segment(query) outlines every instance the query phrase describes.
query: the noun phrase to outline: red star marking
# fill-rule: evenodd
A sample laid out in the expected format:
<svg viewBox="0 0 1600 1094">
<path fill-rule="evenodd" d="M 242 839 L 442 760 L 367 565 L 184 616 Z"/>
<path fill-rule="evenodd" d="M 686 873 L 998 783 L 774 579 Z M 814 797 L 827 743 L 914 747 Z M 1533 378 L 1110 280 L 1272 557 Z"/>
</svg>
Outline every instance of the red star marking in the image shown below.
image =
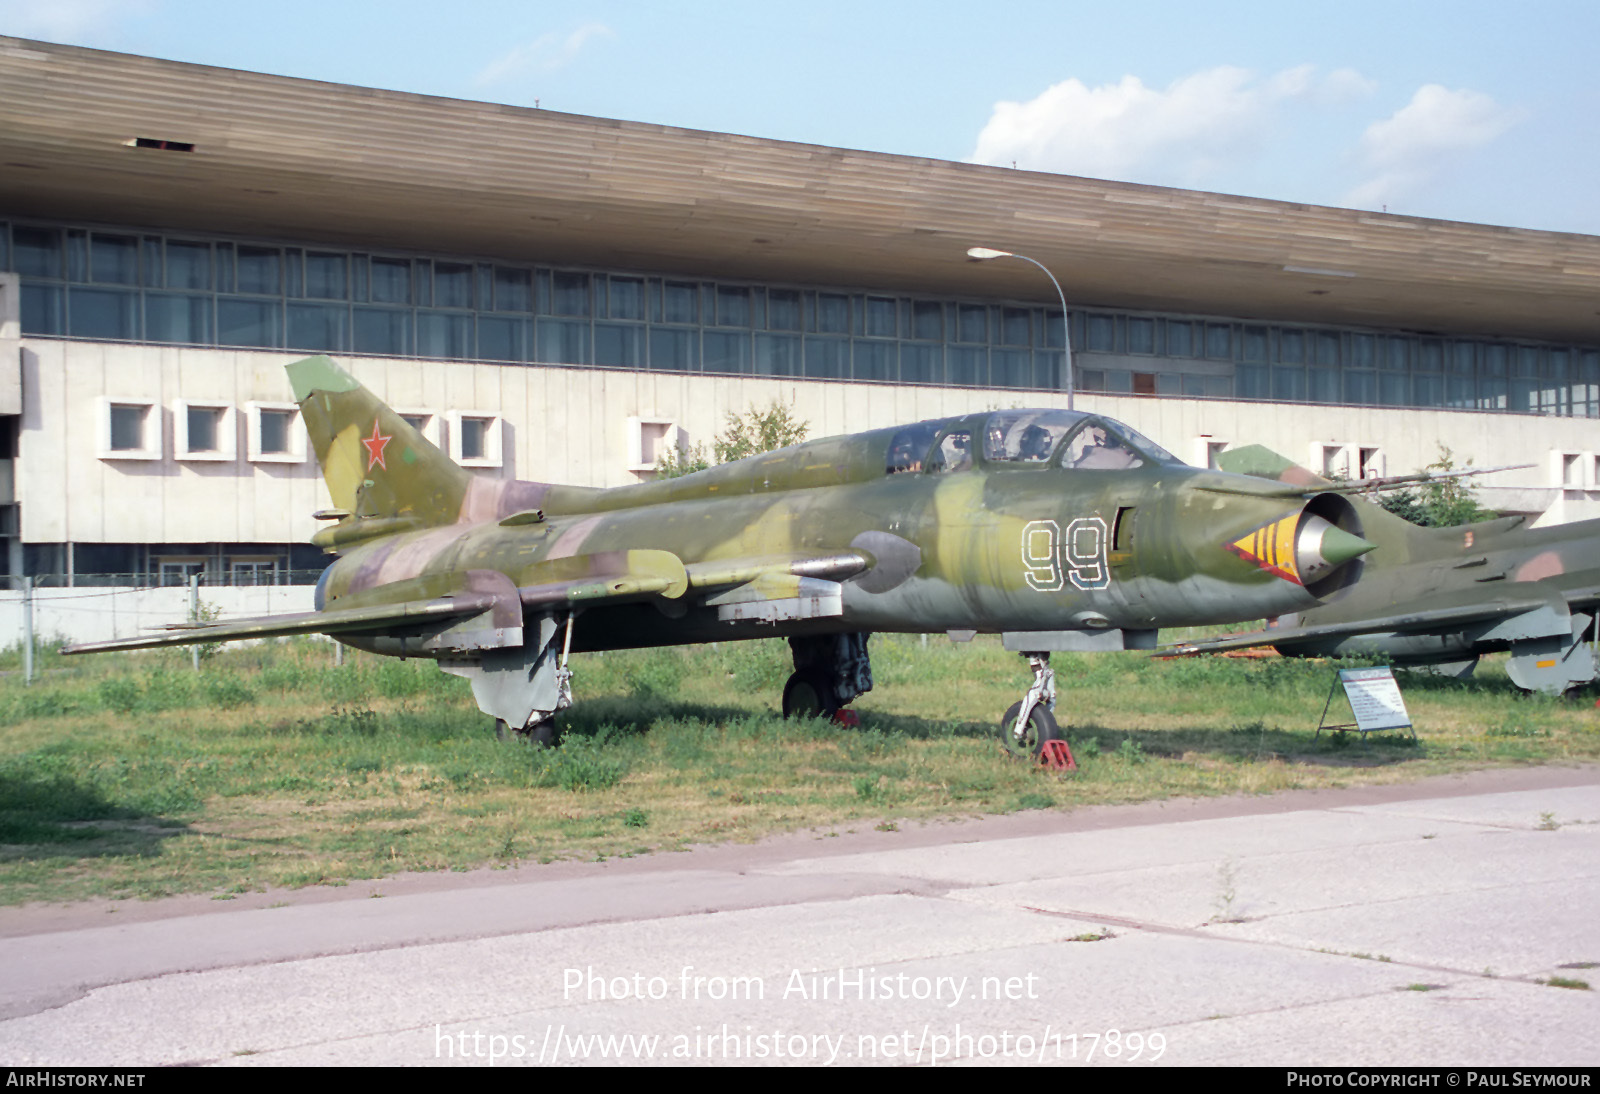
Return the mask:
<svg viewBox="0 0 1600 1094">
<path fill-rule="evenodd" d="M 384 456 L 384 451 L 387 444 L 393 437 L 380 434 L 378 422 L 375 418 L 372 437 L 362 439 L 361 443 L 367 448 L 369 455 L 368 472 L 376 465 L 387 470 Z"/>
</svg>

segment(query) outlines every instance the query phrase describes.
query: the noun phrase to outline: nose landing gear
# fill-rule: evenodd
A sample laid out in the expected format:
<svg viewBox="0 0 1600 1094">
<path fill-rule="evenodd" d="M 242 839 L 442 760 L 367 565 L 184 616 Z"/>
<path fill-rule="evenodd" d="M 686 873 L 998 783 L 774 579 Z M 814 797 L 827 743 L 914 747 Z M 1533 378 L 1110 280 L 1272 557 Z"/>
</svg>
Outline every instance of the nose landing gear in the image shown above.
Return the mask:
<svg viewBox="0 0 1600 1094">
<path fill-rule="evenodd" d="M 1053 713 L 1056 697 L 1055 678 L 1048 651 L 1024 653 L 1034 674 L 1034 681 L 1021 701 L 1009 707 L 1001 719 L 1000 732 L 1002 746 L 1008 753 L 1021 758 L 1034 759 L 1041 753 L 1047 742 L 1061 739 L 1061 733 Z"/>
</svg>

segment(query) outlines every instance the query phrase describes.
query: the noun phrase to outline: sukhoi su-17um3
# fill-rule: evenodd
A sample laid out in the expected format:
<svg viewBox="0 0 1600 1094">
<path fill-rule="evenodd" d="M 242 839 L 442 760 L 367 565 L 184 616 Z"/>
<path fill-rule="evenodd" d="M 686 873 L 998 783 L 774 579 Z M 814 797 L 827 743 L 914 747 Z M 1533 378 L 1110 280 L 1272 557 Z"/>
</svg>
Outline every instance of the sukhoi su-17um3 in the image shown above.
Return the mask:
<svg viewBox="0 0 1600 1094">
<path fill-rule="evenodd" d="M 501 729 L 548 742 L 556 713 L 572 702 L 570 653 L 771 637 L 787 637 L 795 662 L 781 701 L 785 715 L 831 715 L 871 687 L 868 636 L 873 632 L 996 633 L 1033 668 L 1033 684 L 1002 718 L 1002 738 L 1013 751 L 1029 753 L 1058 735 L 1051 651 L 1154 648 L 1158 628 L 1237 622 L 1310 608 L 1358 578 L 1368 543 L 1357 512 L 1336 486 L 1309 489 L 1187 466 L 1133 429 L 1105 417 L 1062 409 L 996 410 L 811 441 L 676 478 L 601 489 L 479 477 L 461 468 L 326 356 L 289 364 L 288 375 L 335 507 L 312 541 L 336 557 L 317 583 L 314 612 L 217 623 L 68 648 L 82 652 L 319 633 L 371 653 L 436 659 L 444 670 L 468 678 L 479 706 Z"/>
</svg>

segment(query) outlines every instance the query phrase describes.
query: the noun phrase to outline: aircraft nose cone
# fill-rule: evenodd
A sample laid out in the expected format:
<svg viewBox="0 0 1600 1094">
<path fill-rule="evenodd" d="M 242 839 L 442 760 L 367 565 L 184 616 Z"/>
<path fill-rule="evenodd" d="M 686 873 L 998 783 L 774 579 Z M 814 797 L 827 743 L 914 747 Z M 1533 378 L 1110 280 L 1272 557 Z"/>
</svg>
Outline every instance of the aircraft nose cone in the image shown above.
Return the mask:
<svg viewBox="0 0 1600 1094">
<path fill-rule="evenodd" d="M 1311 515 L 1302 521 L 1298 532 L 1295 552 L 1299 579 L 1302 584 L 1311 584 L 1346 563 L 1374 549 L 1376 545 L 1361 537 L 1341 529 L 1320 516 Z"/>
<path fill-rule="evenodd" d="M 1375 549 L 1375 544 L 1361 537 L 1342 530 L 1334 525 L 1323 531 L 1318 552 L 1323 560 L 1330 566 L 1336 566 Z"/>
</svg>

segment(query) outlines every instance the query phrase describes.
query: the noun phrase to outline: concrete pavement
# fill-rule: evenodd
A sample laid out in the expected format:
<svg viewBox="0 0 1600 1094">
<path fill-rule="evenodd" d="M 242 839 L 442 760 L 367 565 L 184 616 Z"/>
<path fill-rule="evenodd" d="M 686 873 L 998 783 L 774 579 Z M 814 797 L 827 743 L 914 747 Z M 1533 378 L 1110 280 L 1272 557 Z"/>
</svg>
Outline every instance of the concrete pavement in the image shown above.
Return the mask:
<svg viewBox="0 0 1600 1094">
<path fill-rule="evenodd" d="M 1550 986 L 1552 978 L 1600 985 L 1600 770 L 1569 768 L 1489 772 L 1401 787 L 1027 814 L 885 832 L 822 833 L 631 860 L 412 878 L 246 898 L 0 910 L 0 1061 L 9 1064 L 572 1064 L 632 1062 L 1441 1065 L 1600 1065 L 1600 991 Z"/>
</svg>

